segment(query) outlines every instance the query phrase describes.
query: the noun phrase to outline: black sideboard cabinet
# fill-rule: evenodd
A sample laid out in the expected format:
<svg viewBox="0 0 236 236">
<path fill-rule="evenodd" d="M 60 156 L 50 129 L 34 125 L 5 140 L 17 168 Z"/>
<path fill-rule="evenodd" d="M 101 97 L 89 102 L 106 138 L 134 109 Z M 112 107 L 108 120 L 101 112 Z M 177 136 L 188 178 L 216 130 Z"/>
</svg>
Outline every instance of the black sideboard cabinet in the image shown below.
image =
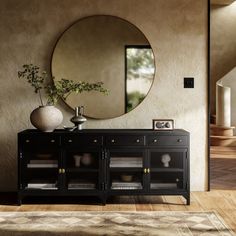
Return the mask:
<svg viewBox="0 0 236 236">
<path fill-rule="evenodd" d="M 22 200 L 25 196 L 95 196 L 99 197 L 104 205 L 109 196 L 128 195 L 181 195 L 185 198 L 188 205 L 190 204 L 189 153 L 189 133 L 183 130 L 163 131 L 156 131 L 149 129 L 88 129 L 84 130 L 72 132 L 62 130 L 56 130 L 47 134 L 36 130 L 26 130 L 18 133 L 18 203 L 21 204 Z"/>
</svg>

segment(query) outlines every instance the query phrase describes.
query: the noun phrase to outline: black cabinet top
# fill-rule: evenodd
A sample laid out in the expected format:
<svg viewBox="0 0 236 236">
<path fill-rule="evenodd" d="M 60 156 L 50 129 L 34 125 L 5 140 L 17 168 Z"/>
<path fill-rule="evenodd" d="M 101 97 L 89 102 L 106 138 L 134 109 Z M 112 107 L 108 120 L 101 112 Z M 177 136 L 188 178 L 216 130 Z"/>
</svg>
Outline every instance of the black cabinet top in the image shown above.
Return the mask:
<svg viewBox="0 0 236 236">
<path fill-rule="evenodd" d="M 19 132 L 19 134 L 66 134 L 133 134 L 152 135 L 189 135 L 189 132 L 186 131 L 182 129 L 167 130 L 163 130 L 143 129 L 86 129 L 73 131 L 69 131 L 62 129 L 57 129 L 52 132 L 46 133 L 47 132 L 42 132 L 36 129 L 29 129 Z"/>
</svg>

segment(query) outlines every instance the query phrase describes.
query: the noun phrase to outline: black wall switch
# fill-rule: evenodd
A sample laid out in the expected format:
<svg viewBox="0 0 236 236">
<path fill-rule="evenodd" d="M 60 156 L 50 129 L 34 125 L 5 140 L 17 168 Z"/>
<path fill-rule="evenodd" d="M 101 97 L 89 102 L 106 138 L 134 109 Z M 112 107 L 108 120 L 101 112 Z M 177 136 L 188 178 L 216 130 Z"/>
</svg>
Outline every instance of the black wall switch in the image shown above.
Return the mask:
<svg viewBox="0 0 236 236">
<path fill-rule="evenodd" d="M 194 88 L 194 78 L 192 77 L 185 77 L 184 80 L 184 88 Z"/>
</svg>

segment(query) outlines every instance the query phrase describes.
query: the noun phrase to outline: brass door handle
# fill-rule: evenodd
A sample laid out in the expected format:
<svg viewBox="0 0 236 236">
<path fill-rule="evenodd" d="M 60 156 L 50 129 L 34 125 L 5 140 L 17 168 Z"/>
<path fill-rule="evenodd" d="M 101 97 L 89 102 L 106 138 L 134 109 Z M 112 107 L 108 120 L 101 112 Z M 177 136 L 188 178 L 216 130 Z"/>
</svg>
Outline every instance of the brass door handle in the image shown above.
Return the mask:
<svg viewBox="0 0 236 236">
<path fill-rule="evenodd" d="M 150 173 L 150 169 L 148 167 L 147 169 L 147 173 L 149 174 Z"/>
<path fill-rule="evenodd" d="M 57 170 L 59 171 L 59 174 L 61 174 L 61 169 Z"/>
</svg>

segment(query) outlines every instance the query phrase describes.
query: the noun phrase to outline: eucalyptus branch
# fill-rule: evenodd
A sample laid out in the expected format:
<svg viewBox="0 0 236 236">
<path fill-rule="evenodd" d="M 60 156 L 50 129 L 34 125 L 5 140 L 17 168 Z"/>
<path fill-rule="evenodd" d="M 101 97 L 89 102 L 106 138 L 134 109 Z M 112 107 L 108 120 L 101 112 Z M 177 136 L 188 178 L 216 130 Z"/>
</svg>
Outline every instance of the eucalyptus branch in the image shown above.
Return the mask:
<svg viewBox="0 0 236 236">
<path fill-rule="evenodd" d="M 41 90 L 37 91 L 39 92 L 39 96 L 41 105 L 44 106 L 41 93 Z"/>
<path fill-rule="evenodd" d="M 41 76 L 40 74 L 39 76 L 39 67 L 32 64 L 26 65 L 28 64 L 24 65 L 23 66 L 23 71 L 18 71 L 18 77 L 21 79 L 26 79 L 29 84 L 34 88 L 35 93 L 39 93 L 39 96 L 42 107 L 44 105 L 43 102 L 41 94 L 41 90 L 45 79 L 46 79 L 47 75 L 46 72 L 42 72 Z"/>
<path fill-rule="evenodd" d="M 42 97 L 41 90 L 44 89 L 46 93 L 47 97 L 47 105 L 52 105 L 56 104 L 61 97 L 64 101 L 65 100 L 73 93 L 77 94 L 81 93 L 85 91 L 89 92 L 90 91 L 96 91 L 100 92 L 104 94 L 108 94 L 108 90 L 104 88 L 103 87 L 103 83 L 101 82 L 94 83 L 82 82 L 75 82 L 72 80 L 70 80 L 62 78 L 61 80 L 55 81 L 53 76 L 53 78 L 52 78 L 54 82 L 47 85 L 44 85 L 45 81 L 47 78 L 47 74 L 44 70 L 40 75 L 39 71 L 39 67 L 32 64 L 28 64 L 30 65 L 23 65 L 23 71 L 18 71 L 18 77 L 21 78 L 26 79 L 28 83 L 30 83 L 33 88 L 34 88 L 35 93 L 39 94 L 40 101 L 43 107 L 43 102 Z"/>
<path fill-rule="evenodd" d="M 105 94 L 108 94 L 108 90 L 102 87 L 104 83 L 100 82 L 95 83 L 79 82 L 75 82 L 72 80 L 62 79 L 58 81 L 54 81 L 54 83 L 53 85 L 49 85 L 45 87 L 47 96 L 48 96 L 50 102 L 56 102 L 59 98 L 63 98 L 61 99 L 66 100 L 70 94 L 71 95 L 73 93 L 79 94 L 85 91 L 89 92 L 90 91 L 98 91 Z"/>
</svg>

